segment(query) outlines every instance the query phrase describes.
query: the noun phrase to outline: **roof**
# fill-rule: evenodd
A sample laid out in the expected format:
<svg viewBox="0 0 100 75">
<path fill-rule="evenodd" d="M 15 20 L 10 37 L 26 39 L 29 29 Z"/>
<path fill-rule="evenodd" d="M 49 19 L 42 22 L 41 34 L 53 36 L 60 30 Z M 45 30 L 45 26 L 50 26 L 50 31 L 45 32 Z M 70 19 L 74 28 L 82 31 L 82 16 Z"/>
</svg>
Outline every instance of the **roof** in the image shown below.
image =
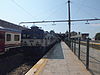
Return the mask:
<svg viewBox="0 0 100 75">
<path fill-rule="evenodd" d="M 0 19 L 0 26 L 5 28 L 9 28 L 19 30 L 29 29 L 24 27 L 23 27 L 16 24 L 11 23 Z"/>
<path fill-rule="evenodd" d="M 21 30 L 13 29 L 9 28 L 5 28 L 1 26 L 0 25 L 0 30 L 5 31 L 16 32 L 21 33 Z"/>
</svg>

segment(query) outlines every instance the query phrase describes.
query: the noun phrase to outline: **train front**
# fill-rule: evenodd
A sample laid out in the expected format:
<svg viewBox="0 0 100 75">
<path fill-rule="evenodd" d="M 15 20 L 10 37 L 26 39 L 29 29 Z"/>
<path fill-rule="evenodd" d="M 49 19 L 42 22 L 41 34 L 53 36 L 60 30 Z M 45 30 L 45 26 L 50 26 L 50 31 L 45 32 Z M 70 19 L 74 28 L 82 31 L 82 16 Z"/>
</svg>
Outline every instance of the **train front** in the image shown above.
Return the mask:
<svg viewBox="0 0 100 75">
<path fill-rule="evenodd" d="M 38 29 L 40 28 L 36 26 L 32 26 L 31 29 L 23 30 L 22 31 L 22 46 L 33 47 L 39 46 L 37 47 L 42 46 L 43 42 L 44 35 L 44 31 L 40 29 Z"/>
</svg>

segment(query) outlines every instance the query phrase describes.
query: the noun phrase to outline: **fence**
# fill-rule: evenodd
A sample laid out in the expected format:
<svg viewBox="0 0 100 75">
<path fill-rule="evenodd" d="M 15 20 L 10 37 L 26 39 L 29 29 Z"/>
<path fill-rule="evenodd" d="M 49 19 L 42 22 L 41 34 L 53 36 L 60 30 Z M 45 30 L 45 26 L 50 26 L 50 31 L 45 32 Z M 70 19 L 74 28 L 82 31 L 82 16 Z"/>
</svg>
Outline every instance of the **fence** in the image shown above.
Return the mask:
<svg viewBox="0 0 100 75">
<path fill-rule="evenodd" d="M 97 47 L 100 47 L 100 45 L 96 46 L 96 44 L 92 44 L 90 40 L 89 39 L 88 37 L 85 41 L 81 41 L 81 39 L 79 38 L 72 38 L 72 40 L 71 38 L 69 42 L 69 40 L 65 40 L 66 44 L 69 46 L 72 51 L 72 53 L 73 51 L 75 55 L 78 56 L 79 60 L 81 60 L 84 64 L 86 66 L 86 70 L 87 69 L 94 75 L 100 75 L 100 48 Z"/>
</svg>

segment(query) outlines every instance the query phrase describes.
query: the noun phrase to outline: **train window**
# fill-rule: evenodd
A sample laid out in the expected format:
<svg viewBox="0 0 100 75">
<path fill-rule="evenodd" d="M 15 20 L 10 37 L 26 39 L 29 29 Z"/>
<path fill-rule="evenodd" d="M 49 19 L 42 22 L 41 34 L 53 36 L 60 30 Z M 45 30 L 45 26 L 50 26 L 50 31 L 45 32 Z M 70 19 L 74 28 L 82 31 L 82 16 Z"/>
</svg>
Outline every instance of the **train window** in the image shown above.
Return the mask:
<svg viewBox="0 0 100 75">
<path fill-rule="evenodd" d="M 30 35 L 27 34 L 27 38 L 30 38 Z"/>
<path fill-rule="evenodd" d="M 7 34 L 7 38 L 6 39 L 7 41 L 11 41 L 11 34 Z"/>
<path fill-rule="evenodd" d="M 22 37 L 25 38 L 26 38 L 26 34 L 23 34 Z"/>
<path fill-rule="evenodd" d="M 14 35 L 14 39 L 15 41 L 19 41 L 20 37 L 20 35 Z"/>
</svg>

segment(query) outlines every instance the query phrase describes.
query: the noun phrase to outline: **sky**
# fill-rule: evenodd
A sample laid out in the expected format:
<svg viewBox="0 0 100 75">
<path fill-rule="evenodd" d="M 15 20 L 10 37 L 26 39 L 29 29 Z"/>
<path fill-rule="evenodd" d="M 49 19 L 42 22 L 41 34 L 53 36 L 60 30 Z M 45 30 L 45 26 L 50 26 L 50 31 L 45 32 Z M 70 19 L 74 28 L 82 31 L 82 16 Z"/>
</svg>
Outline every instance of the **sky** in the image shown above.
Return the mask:
<svg viewBox="0 0 100 75">
<path fill-rule="evenodd" d="M 29 22 L 38 21 L 42 21 L 51 20 L 49 21 L 58 20 L 68 20 L 68 5 L 67 1 L 69 0 L 0 0 L 0 19 L 16 24 L 19 24 L 21 22 Z M 100 20 L 100 0 L 71 0 L 71 19 L 75 19 L 73 20 L 80 19 L 90 19 L 99 18 Z M 84 33 L 89 33 L 92 38 L 94 37 L 96 33 L 100 32 L 100 21 L 94 21 L 90 22 L 89 20 L 89 24 L 85 24 L 88 22 L 72 22 L 71 25 L 71 31 L 74 31 Z M 44 23 L 40 24 L 21 24 L 22 27 L 24 25 L 30 27 L 33 25 L 35 25 L 41 27 L 43 30 L 48 31 L 53 30 L 58 33 L 60 32 L 63 33 L 67 31 L 68 31 L 68 23 Z"/>
</svg>

